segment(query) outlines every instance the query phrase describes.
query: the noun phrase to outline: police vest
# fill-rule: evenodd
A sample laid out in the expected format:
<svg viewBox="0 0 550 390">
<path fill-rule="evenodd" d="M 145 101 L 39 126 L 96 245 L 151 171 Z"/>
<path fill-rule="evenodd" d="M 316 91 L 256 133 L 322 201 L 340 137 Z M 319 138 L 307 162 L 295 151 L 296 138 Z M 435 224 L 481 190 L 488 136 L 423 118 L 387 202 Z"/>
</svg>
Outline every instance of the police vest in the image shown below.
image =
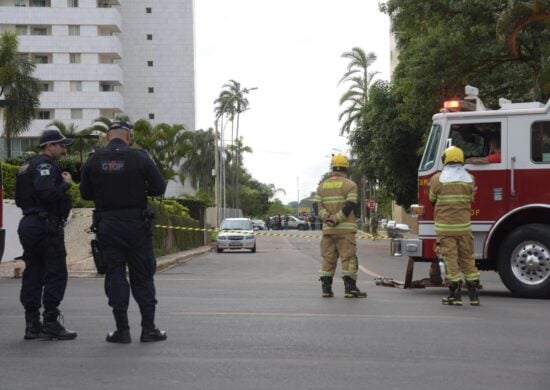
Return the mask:
<svg viewBox="0 0 550 390">
<path fill-rule="evenodd" d="M 103 149 L 95 153 L 92 157 L 90 177 L 94 191 L 94 201 L 97 210 L 105 211 L 109 210 L 132 209 L 136 208 L 143 209 L 147 208 L 146 189 L 146 182 L 144 176 L 140 171 L 139 156 L 140 151 L 130 148 L 117 150 Z"/>
<path fill-rule="evenodd" d="M 34 185 L 34 177 L 37 173 L 37 169 L 41 164 L 46 163 L 55 168 L 56 170 L 54 185 L 59 186 L 63 181 L 58 168 L 54 161 L 50 157 L 43 155 L 38 155 L 22 165 L 19 170 L 16 177 L 15 200 L 17 206 L 22 209 L 25 214 L 33 212 L 38 212 L 45 211 L 62 219 L 67 219 L 72 204 L 70 196 L 66 195 L 56 201 L 46 203 L 44 200 L 41 200 Z"/>
</svg>

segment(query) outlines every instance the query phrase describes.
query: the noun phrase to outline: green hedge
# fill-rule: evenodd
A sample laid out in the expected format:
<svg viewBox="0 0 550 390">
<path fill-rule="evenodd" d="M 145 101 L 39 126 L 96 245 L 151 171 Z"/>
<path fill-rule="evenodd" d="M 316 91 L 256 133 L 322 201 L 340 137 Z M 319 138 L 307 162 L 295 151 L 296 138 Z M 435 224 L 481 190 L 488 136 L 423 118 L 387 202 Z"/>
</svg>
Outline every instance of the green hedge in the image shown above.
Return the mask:
<svg viewBox="0 0 550 390">
<path fill-rule="evenodd" d="M 3 191 L 3 195 L 5 199 L 14 199 L 15 191 L 15 181 L 16 177 L 19 167 L 14 165 L 8 164 L 3 162 L 1 163 L 2 171 Z"/>
<path fill-rule="evenodd" d="M 167 254 L 194 248 L 203 245 L 204 241 L 203 237 L 204 233 L 201 231 L 161 228 L 155 227 L 153 234 L 153 243 L 156 256 L 161 256 Z M 154 200 L 149 202 L 155 209 L 157 214 L 156 225 L 196 228 L 201 228 L 198 221 L 190 217 L 187 209 L 173 200 L 165 200 L 161 202 Z"/>
</svg>

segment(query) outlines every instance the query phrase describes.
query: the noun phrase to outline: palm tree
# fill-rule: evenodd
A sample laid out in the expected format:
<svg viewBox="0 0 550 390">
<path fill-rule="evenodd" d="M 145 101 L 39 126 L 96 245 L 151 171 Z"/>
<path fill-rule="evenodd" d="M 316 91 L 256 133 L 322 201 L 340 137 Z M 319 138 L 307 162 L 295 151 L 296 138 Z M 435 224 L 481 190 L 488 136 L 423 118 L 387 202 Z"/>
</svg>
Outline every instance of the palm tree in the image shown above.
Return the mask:
<svg viewBox="0 0 550 390">
<path fill-rule="evenodd" d="M 249 102 L 246 96 L 251 90 L 255 90 L 257 88 L 241 88 L 241 84 L 234 80 L 228 80 L 230 81 L 222 86 L 223 89 L 218 97 L 215 101 L 216 106 L 215 108 L 216 118 L 219 119 L 226 115 L 231 123 L 232 134 L 231 135 L 231 143 L 239 141 L 239 128 L 240 114 L 247 110 L 249 105 Z M 239 170 L 240 162 L 239 156 L 235 156 L 234 161 L 234 165 L 235 165 L 233 181 L 236 197 L 234 200 L 234 205 L 238 208 L 240 203 L 238 198 L 239 190 L 239 181 L 236 175 Z M 235 130 L 235 136 L 233 139 L 233 130 Z"/>
<path fill-rule="evenodd" d="M 134 124 L 134 140 L 137 145 L 147 151 L 160 170 L 163 177 L 166 181 L 175 179 L 178 175 L 176 168 L 180 162 L 192 149 L 192 132 L 186 131 L 183 125 L 169 125 L 165 123 L 161 123 L 153 126 L 147 120 L 141 119 Z"/>
<path fill-rule="evenodd" d="M 11 139 L 26 130 L 34 117 L 35 111 L 39 106 L 40 87 L 37 79 L 32 76 L 36 66 L 18 53 L 18 42 L 17 35 L 12 32 L 6 32 L 0 35 L 0 108 L 4 107 L 4 136 L 6 140 L 7 152 L 7 157 L 11 159 Z"/>
<path fill-rule="evenodd" d="M 375 77 L 380 72 L 369 72 L 369 68 L 377 59 L 376 55 L 372 52 L 366 54 L 361 48 L 355 47 L 349 52 L 342 53 L 341 57 L 351 60 L 348 64 L 347 71 L 338 84 L 346 82 L 352 83 L 349 88 L 340 99 L 340 105 L 347 104 L 347 107 L 339 114 L 339 120 L 346 118 L 341 128 L 340 135 L 351 132 L 356 128 L 360 128 L 362 124 L 363 113 L 368 101 L 368 91 Z"/>
<path fill-rule="evenodd" d="M 201 129 L 191 133 L 191 137 L 190 141 L 193 147 L 186 156 L 186 161 L 181 165 L 179 173 L 182 183 L 188 176 L 194 188 L 195 187 L 208 195 L 212 195 L 213 191 L 212 172 L 214 168 L 215 155 L 215 148 L 214 144 L 215 140 L 214 134 L 214 130 L 211 128 L 206 131 Z"/>
<path fill-rule="evenodd" d="M 234 200 L 233 208 L 240 208 L 240 180 L 243 172 L 239 164 L 233 164 L 233 176 Z M 236 139 L 233 145 L 228 148 L 230 153 L 234 156 L 235 161 L 242 161 L 242 155 L 245 153 L 252 153 L 253 151 L 251 147 L 244 145 L 242 136 L 241 138 Z"/>
</svg>

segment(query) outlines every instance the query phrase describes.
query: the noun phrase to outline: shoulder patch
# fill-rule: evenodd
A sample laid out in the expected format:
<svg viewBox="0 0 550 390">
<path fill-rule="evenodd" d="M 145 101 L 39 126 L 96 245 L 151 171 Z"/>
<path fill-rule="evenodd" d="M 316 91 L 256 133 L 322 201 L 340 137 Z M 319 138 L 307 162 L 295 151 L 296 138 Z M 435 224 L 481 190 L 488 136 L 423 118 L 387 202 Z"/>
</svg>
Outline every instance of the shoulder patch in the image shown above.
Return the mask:
<svg viewBox="0 0 550 390">
<path fill-rule="evenodd" d="M 20 166 L 18 171 L 18 175 L 22 175 L 27 173 L 30 164 L 28 161 Z"/>
<path fill-rule="evenodd" d="M 38 165 L 36 169 L 40 174 L 42 176 L 47 176 L 51 174 L 51 164 L 47 163 L 42 163 Z"/>
</svg>

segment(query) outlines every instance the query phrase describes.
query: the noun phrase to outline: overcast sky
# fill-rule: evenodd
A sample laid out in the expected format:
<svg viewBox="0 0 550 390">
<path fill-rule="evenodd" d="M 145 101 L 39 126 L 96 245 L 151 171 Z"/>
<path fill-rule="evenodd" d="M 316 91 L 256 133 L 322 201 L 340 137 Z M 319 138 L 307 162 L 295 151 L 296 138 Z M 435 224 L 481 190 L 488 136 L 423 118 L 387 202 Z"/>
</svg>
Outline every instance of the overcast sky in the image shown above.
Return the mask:
<svg viewBox="0 0 550 390">
<path fill-rule="evenodd" d="M 345 152 L 349 150 L 346 138 L 339 136 L 338 116 L 342 109 L 339 105 L 339 99 L 345 89 L 337 83 L 346 71 L 348 62 L 340 55 L 356 46 L 367 52 L 373 52 L 379 57 L 372 69 L 380 72 L 380 78 L 389 80 L 389 18 L 378 11 L 378 0 L 195 0 L 195 16 L 197 129 L 206 129 L 214 125 L 214 102 L 225 83 L 232 79 L 240 83 L 243 88 L 259 88 L 248 93 L 249 109 L 241 116 L 240 133 L 244 138 L 244 144 L 253 148 L 253 154 L 244 154 L 244 165 L 255 179 L 285 190 L 286 194 L 277 196 L 285 203 L 306 197 L 315 189 L 320 178 L 328 169 L 331 154 L 338 150 Z M 230 131 L 226 131 L 226 140 L 230 139 Z"/>
</svg>

